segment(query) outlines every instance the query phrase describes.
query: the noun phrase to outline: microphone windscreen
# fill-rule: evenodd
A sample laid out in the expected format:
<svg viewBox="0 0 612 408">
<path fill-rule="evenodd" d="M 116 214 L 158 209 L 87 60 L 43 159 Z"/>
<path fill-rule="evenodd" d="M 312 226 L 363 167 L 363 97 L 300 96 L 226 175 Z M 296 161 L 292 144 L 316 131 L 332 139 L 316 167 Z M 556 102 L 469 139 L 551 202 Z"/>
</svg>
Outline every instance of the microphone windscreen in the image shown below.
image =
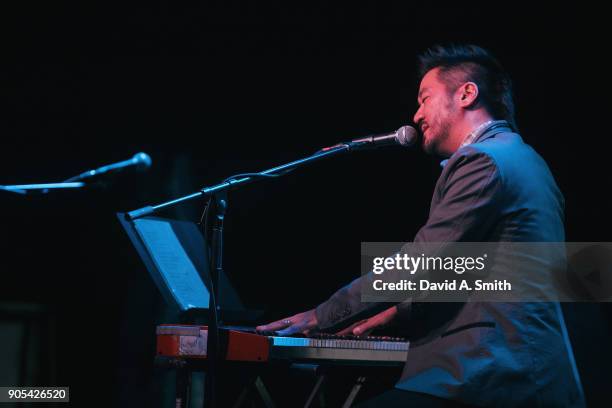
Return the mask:
<svg viewBox="0 0 612 408">
<path fill-rule="evenodd" d="M 398 129 L 396 139 L 398 143 L 402 146 L 409 147 L 415 144 L 418 138 L 418 132 L 412 127 L 407 125 Z"/>
<path fill-rule="evenodd" d="M 148 169 L 152 164 L 152 160 L 150 156 L 146 153 L 142 152 L 140 152 L 134 155 L 132 160 L 137 164 L 139 169 Z"/>
</svg>

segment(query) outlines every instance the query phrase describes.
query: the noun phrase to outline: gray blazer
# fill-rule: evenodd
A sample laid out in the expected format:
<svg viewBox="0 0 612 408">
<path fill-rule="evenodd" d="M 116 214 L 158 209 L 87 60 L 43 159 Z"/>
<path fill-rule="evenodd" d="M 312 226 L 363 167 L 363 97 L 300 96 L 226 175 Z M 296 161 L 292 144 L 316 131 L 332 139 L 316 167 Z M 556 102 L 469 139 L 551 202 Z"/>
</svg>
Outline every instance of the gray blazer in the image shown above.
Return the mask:
<svg viewBox="0 0 612 408">
<path fill-rule="evenodd" d="M 560 306 L 553 302 L 510 303 L 473 301 L 458 305 L 441 333 L 434 331 L 416 346 L 411 346 L 402 376 L 396 387 L 405 390 L 420 392 L 481 406 L 584 406 L 584 397 Z M 564 200 L 544 160 L 504 122 L 498 121 L 489 126 L 473 143 L 462 147 L 448 159 L 436 185 L 427 222 L 416 235 L 414 242 L 564 242 Z M 321 330 L 339 327 L 387 308 L 389 304 L 363 303 L 359 300 L 362 277 L 338 291 L 328 300 L 317 307 L 316 312 Z M 397 319 L 402 325 L 409 326 L 450 306 L 437 303 L 421 304 L 400 303 Z"/>
</svg>

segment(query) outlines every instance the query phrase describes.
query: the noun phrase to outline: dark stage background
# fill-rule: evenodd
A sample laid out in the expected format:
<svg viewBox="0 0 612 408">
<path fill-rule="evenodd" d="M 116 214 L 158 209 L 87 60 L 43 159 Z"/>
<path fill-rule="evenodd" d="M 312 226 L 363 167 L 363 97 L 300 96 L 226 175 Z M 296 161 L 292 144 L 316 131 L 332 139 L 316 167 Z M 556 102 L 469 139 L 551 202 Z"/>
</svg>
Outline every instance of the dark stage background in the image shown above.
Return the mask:
<svg viewBox="0 0 612 408">
<path fill-rule="evenodd" d="M 148 173 L 122 175 L 104 188 L 34 196 L 0 195 L 3 238 L 0 293 L 0 385 L 68 385 L 75 406 L 156 406 L 167 402 L 164 373 L 153 369 L 155 325 L 174 321 L 117 221 L 114 214 L 183 195 L 235 173 L 257 171 L 307 155 L 342 140 L 393 130 L 410 123 L 416 107 L 416 53 L 437 42 L 475 42 L 494 52 L 514 78 L 519 127 L 524 138 L 546 158 L 567 200 L 567 241 L 610 241 L 607 108 L 609 98 L 602 88 L 609 80 L 602 13 L 584 6 L 529 7 L 512 4 L 495 6 L 461 2 L 452 6 L 309 1 L 280 4 L 235 0 L 212 2 L 25 2 L 2 6 L 1 118 L 0 185 L 63 180 L 84 170 L 128 158 L 140 150 L 152 156 L 154 165 Z M 378 151 L 344 156 L 232 193 L 226 231 L 226 271 L 248 307 L 266 310 L 266 321 L 313 307 L 358 274 L 360 241 L 408 241 L 425 221 L 433 185 L 440 171 L 437 160 L 415 149 Z M 563 305 L 590 406 L 610 406 L 610 305 Z M 163 215 L 197 221 L 203 203 L 193 202 Z"/>
</svg>

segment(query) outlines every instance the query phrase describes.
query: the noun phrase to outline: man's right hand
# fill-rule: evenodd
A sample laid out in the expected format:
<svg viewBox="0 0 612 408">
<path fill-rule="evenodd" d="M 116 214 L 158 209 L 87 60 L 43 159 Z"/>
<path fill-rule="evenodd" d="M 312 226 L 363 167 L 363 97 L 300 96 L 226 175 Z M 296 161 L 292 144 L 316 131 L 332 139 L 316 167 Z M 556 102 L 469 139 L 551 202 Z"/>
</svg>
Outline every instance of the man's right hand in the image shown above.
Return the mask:
<svg viewBox="0 0 612 408">
<path fill-rule="evenodd" d="M 268 324 L 255 327 L 257 331 L 275 331 L 280 336 L 287 336 L 298 333 L 307 334 L 318 327 L 318 321 L 316 316 L 315 309 L 311 309 L 311 310 L 269 323 Z"/>
</svg>

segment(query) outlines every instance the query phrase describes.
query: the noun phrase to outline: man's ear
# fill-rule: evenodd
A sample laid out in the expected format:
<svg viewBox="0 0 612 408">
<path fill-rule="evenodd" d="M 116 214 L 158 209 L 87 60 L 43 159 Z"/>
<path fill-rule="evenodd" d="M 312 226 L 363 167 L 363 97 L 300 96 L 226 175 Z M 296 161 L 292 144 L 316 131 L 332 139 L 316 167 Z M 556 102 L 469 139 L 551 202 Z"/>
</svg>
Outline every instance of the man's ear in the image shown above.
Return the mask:
<svg viewBox="0 0 612 408">
<path fill-rule="evenodd" d="M 473 82 L 467 82 L 458 88 L 458 93 L 459 105 L 464 108 L 468 108 L 473 106 L 476 102 L 478 97 L 479 91 L 478 86 Z"/>
</svg>

